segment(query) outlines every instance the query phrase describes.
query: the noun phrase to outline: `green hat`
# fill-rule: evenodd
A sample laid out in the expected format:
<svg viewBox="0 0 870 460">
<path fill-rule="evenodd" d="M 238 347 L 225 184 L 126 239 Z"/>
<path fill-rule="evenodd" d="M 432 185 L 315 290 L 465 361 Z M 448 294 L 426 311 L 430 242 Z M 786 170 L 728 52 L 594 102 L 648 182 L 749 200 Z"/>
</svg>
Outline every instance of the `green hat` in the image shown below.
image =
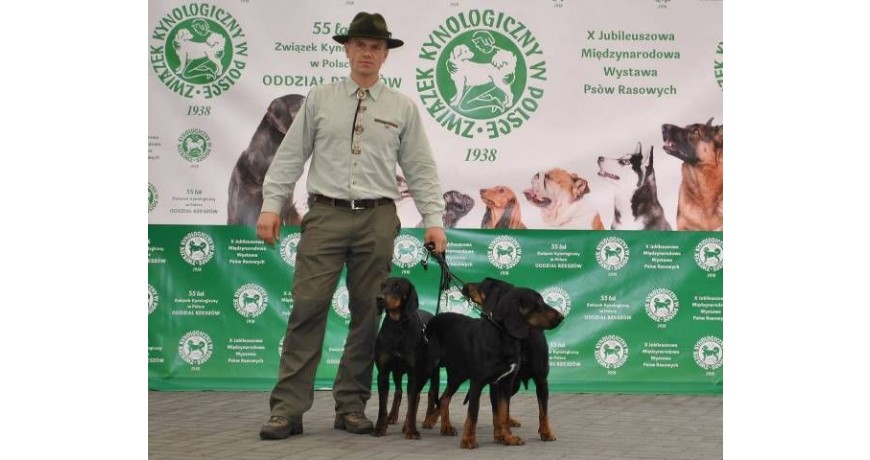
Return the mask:
<svg viewBox="0 0 870 460">
<path fill-rule="evenodd" d="M 386 40 L 388 49 L 400 47 L 405 43 L 401 40 L 391 38 L 391 33 L 387 30 L 387 26 L 384 18 L 381 14 L 377 13 L 370 14 L 365 12 L 360 12 L 353 19 L 348 29 L 346 34 L 333 36 L 333 39 L 340 43 L 344 44 L 352 37 L 356 37 Z"/>
</svg>

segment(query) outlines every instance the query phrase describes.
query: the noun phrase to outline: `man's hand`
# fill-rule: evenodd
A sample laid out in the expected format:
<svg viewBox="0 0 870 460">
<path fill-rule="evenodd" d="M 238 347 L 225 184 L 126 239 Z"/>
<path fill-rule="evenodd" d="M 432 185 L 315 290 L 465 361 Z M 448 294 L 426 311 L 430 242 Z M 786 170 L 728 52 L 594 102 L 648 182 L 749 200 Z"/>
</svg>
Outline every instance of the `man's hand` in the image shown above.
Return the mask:
<svg viewBox="0 0 870 460">
<path fill-rule="evenodd" d="M 434 252 L 443 254 L 446 251 L 447 243 L 446 235 L 444 229 L 440 227 L 428 227 L 425 231 L 424 239 L 424 243 L 431 242 L 435 244 Z"/>
<path fill-rule="evenodd" d="M 256 229 L 257 231 L 257 237 L 262 240 L 268 245 L 272 246 L 278 241 L 281 225 L 281 220 L 278 214 L 271 212 L 262 212 L 259 216 Z"/>
</svg>

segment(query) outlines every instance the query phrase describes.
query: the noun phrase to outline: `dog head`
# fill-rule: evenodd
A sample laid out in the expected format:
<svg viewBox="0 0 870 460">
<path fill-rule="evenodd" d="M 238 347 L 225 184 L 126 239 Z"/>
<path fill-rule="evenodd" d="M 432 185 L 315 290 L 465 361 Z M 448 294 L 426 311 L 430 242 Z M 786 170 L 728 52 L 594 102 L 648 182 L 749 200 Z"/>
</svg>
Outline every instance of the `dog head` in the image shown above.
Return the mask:
<svg viewBox="0 0 870 460">
<path fill-rule="evenodd" d="M 279 132 L 282 136 L 286 134 L 293 121 L 296 117 L 304 101 L 304 96 L 296 94 L 289 94 L 274 99 L 270 104 L 264 117 L 270 126 Z"/>
<path fill-rule="evenodd" d="M 710 118 L 706 124 L 699 123 L 687 125 L 685 128 L 669 124 L 662 124 L 663 149 L 669 154 L 691 165 L 702 164 L 710 164 L 717 165 L 722 162 L 723 146 L 723 125 L 712 125 L 713 118 Z"/>
<path fill-rule="evenodd" d="M 484 218 L 484 228 L 523 228 L 521 213 L 518 201 L 516 195 L 512 189 L 506 186 L 499 185 L 489 188 L 480 189 L 480 196 L 487 208 Z M 494 215 L 499 220 L 493 223 Z"/>
<path fill-rule="evenodd" d="M 419 308 L 418 294 L 414 285 L 407 278 L 391 277 L 384 282 L 376 299 L 380 315 L 386 310 L 391 320 L 396 321 L 400 321 L 416 314 Z"/>
<path fill-rule="evenodd" d="M 449 190 L 442 195 L 445 202 L 445 212 L 443 216 L 443 221 L 446 227 L 453 227 L 459 219 L 465 216 L 470 212 L 474 205 L 474 201 L 472 197 L 455 190 Z"/>
<path fill-rule="evenodd" d="M 541 208 L 547 208 L 563 203 L 569 204 L 577 201 L 590 192 L 588 181 L 577 175 L 560 168 L 555 168 L 548 171 L 540 171 L 534 175 L 531 182 L 532 187 L 523 191 L 529 203 Z"/>
<path fill-rule="evenodd" d="M 564 316 L 557 310 L 545 303 L 539 292 L 532 289 L 522 287 L 518 287 L 500 280 L 487 278 L 480 283 L 466 283 L 462 289 L 462 293 L 476 303 L 482 306 L 485 312 L 492 314 L 492 319 L 498 323 L 503 325 L 508 334 L 515 339 L 525 339 L 533 328 L 547 330 L 555 328 L 564 320 Z"/>
<path fill-rule="evenodd" d="M 618 185 L 624 185 L 628 188 L 636 188 L 641 186 L 644 182 L 647 176 L 653 169 L 653 149 L 651 146 L 648 154 L 643 154 L 641 144 L 639 141 L 635 151 L 615 158 L 610 158 L 599 156 L 598 161 L 599 170 L 598 175 Z"/>
</svg>

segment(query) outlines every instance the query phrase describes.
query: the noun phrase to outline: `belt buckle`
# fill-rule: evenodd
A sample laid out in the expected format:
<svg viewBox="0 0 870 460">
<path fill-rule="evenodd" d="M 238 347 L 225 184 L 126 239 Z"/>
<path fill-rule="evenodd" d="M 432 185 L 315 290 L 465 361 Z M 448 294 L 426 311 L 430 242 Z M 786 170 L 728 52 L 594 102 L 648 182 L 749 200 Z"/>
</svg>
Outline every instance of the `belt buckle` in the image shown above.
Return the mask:
<svg viewBox="0 0 870 460">
<path fill-rule="evenodd" d="M 356 205 L 356 201 L 358 200 L 352 200 L 354 199 L 350 200 L 351 208 L 353 210 L 361 210 L 366 209 L 363 207 L 357 207 Z"/>
</svg>

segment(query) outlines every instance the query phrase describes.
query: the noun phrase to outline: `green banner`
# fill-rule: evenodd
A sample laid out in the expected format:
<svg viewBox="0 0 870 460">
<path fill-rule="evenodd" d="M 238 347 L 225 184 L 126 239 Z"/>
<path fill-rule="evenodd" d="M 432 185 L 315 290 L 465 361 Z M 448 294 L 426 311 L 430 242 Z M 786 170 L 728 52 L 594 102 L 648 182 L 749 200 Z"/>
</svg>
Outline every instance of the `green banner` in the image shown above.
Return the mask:
<svg viewBox="0 0 870 460">
<path fill-rule="evenodd" d="M 723 369 L 722 322 L 723 308 L 722 232 L 517 230 L 448 229 L 448 263 L 456 276 L 467 283 L 491 277 L 539 290 L 547 303 L 563 312 L 567 318 L 557 329 L 547 332 L 550 349 L 550 389 L 559 392 L 601 392 L 721 394 Z M 281 345 L 293 302 L 290 289 L 299 234 L 296 227 L 284 227 L 280 244 L 270 248 L 256 238 L 254 227 L 215 225 L 149 225 L 148 322 L 149 388 L 160 390 L 269 390 L 275 383 Z M 426 270 L 420 262 L 425 259 L 422 229 L 404 228 L 394 243 L 393 275 L 408 277 L 417 287 L 422 308 L 434 313 L 438 305 L 440 269 L 433 259 Z M 322 359 L 317 371 L 316 389 L 332 386 L 350 319 L 343 276 L 332 302 Z M 460 312 L 476 318 L 476 311 L 454 288 L 441 295 L 440 311 Z"/>
</svg>

